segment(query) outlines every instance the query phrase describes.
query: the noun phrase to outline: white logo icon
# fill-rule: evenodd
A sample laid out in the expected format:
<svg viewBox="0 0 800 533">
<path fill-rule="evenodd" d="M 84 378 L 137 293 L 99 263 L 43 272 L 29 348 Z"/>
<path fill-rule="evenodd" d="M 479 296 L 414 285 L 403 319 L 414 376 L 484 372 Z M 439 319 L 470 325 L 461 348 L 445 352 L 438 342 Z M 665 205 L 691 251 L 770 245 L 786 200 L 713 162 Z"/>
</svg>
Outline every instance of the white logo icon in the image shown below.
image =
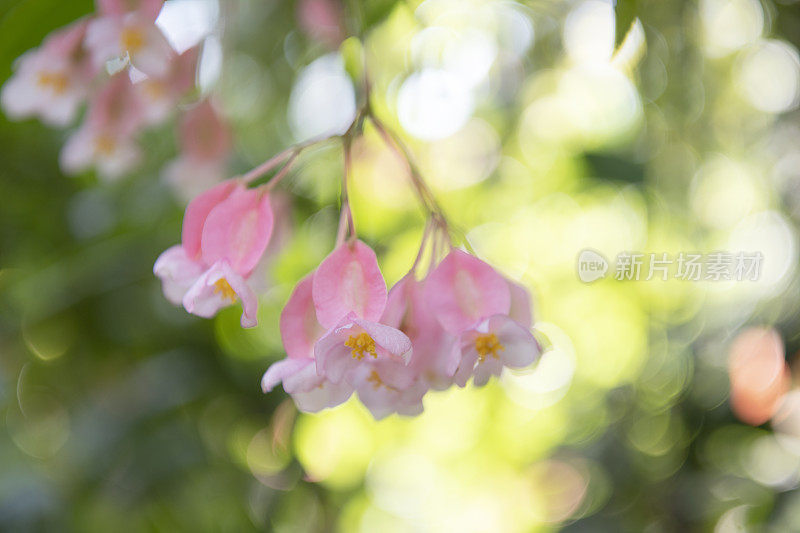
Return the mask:
<svg viewBox="0 0 800 533">
<path fill-rule="evenodd" d="M 608 271 L 609 265 L 608 261 L 600 254 L 590 249 L 585 249 L 580 252 L 577 261 L 577 271 L 579 279 L 585 283 L 590 283 L 595 281 L 604 277 Z"/>
</svg>

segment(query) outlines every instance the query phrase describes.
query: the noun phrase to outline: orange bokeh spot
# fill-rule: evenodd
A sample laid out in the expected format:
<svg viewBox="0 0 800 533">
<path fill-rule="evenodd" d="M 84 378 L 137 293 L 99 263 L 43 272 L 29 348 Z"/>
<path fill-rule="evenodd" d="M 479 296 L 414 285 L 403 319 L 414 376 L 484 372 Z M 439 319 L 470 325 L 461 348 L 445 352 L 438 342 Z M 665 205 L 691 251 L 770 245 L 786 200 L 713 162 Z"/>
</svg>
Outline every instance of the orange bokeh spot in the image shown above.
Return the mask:
<svg viewBox="0 0 800 533">
<path fill-rule="evenodd" d="M 772 417 L 789 388 L 791 380 L 789 370 L 784 358 L 784 345 L 778 333 L 772 328 L 756 327 L 742 331 L 736 338 L 730 348 L 729 361 L 729 369 L 731 388 L 731 407 L 738 418 L 749 425 L 761 425 Z"/>
</svg>

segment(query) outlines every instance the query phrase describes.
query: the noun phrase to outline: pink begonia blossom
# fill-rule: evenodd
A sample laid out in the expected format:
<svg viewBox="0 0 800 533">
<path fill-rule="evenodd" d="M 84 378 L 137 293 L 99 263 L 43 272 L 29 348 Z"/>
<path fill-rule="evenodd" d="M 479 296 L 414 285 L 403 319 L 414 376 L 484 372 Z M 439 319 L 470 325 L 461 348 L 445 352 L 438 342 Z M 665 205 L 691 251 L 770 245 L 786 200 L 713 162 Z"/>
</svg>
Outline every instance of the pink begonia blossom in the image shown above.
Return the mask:
<svg viewBox="0 0 800 533">
<path fill-rule="evenodd" d="M 350 378 L 350 372 L 360 366 L 362 362 L 394 361 L 407 364 L 410 357 L 411 341 L 404 333 L 390 326 L 360 318 L 351 312 L 332 328 L 316 343 L 314 351 L 317 362 L 317 373 L 337 383 L 346 377 Z"/>
<path fill-rule="evenodd" d="M 181 301 L 188 312 L 207 318 L 213 316 L 220 309 L 241 300 L 243 308 L 241 323 L 244 328 L 256 326 L 257 297 L 256 290 L 261 282 L 252 278 L 269 242 L 273 226 L 273 215 L 269 197 L 264 189 L 249 189 L 243 182 L 228 180 L 200 195 L 188 205 L 184 217 L 181 246 L 167 249 L 154 264 L 154 273 L 161 279 L 165 295 L 172 302 Z"/>
<path fill-rule="evenodd" d="M 419 378 L 417 370 L 409 365 L 412 347 L 411 340 L 402 331 L 379 321 L 386 305 L 386 288 L 373 251 L 359 240 L 342 244 L 325 259 L 314 274 L 301 281 L 295 289 L 281 316 L 281 335 L 288 357 L 272 365 L 264 375 L 262 386 L 266 393 L 282 380 L 285 389 L 294 399 L 301 410 L 317 410 L 342 403 L 355 389 L 362 402 L 377 420 L 395 412 L 406 415 L 414 415 L 422 411 L 422 398 L 428 389 L 427 383 Z M 336 323 L 327 329 L 321 317 Z"/>
<path fill-rule="evenodd" d="M 460 355 L 454 348 L 457 340 L 455 336 L 446 332 L 439 323 L 427 304 L 425 297 L 425 284 L 414 277 L 414 272 L 410 272 L 395 284 L 389 292 L 387 303 L 381 322 L 401 330 L 412 340 L 413 349 L 409 365 L 429 387 L 439 390 L 444 390 L 452 384 L 454 373 L 460 361 Z"/>
<path fill-rule="evenodd" d="M 281 314 L 280 323 L 281 337 L 287 354 L 286 358 L 271 365 L 262 378 L 262 388 L 265 393 L 273 389 L 278 383 L 283 382 L 284 390 L 291 395 L 300 410 L 308 412 L 314 412 L 343 403 L 349 398 L 353 391 L 353 387 L 345 381 L 334 383 L 317 373 L 314 355 L 314 345 L 325 332 L 324 328 L 318 323 L 312 297 L 312 276 L 308 275 L 296 286 Z"/>
<path fill-rule="evenodd" d="M 198 278 L 196 282 L 190 287 L 184 296 L 183 301 L 184 308 L 190 313 L 206 318 L 212 317 L 222 308 L 234 304 L 237 300 L 241 300 L 243 311 L 240 324 L 245 328 L 257 326 L 257 297 L 248 285 L 246 281 L 225 259 L 216 262 Z"/>
<path fill-rule="evenodd" d="M 473 383 L 478 386 L 486 384 L 491 375 L 500 375 L 504 366 L 519 368 L 533 363 L 541 353 L 541 348 L 529 330 L 531 317 L 529 296 L 523 287 L 510 282 L 483 261 L 460 250 L 453 250 L 430 274 L 425 284 L 426 298 L 431 310 L 445 329 L 458 336 L 456 354 L 461 358 L 453 380 L 460 386 L 464 386 L 470 377 L 474 376 Z"/>
<path fill-rule="evenodd" d="M 178 130 L 181 155 L 166 166 L 163 173 L 165 179 L 182 195 L 193 196 L 200 189 L 204 189 L 220 181 L 225 173 L 226 162 L 231 148 L 231 134 L 227 124 L 210 100 L 205 100 L 187 111 L 181 119 Z"/>
<path fill-rule="evenodd" d="M 100 4 L 102 14 L 90 22 L 85 39 L 86 48 L 90 51 L 95 66 L 99 68 L 104 67 L 109 60 L 126 57 L 134 67 L 149 76 L 158 77 L 166 76 L 176 53 L 154 21 L 163 2 L 148 1 L 132 2 L 134 9 L 128 9 L 130 3 L 121 1 L 117 2 L 108 1 Z"/>
<path fill-rule="evenodd" d="M 85 100 L 88 94 L 91 81 L 95 73 L 86 59 L 82 49 L 82 42 L 86 31 L 87 21 L 80 21 L 51 34 L 39 48 L 29 51 L 18 60 L 16 71 L 3 87 L 0 101 L 7 115 L 13 119 L 20 119 L 38 115 L 46 123 L 57 126 L 67 125 L 74 119 L 79 107 Z"/>
<path fill-rule="evenodd" d="M 249 189 L 243 186 L 234 189 L 229 196 L 210 211 L 203 227 L 201 238 L 201 258 L 207 265 L 222 260 L 227 261 L 234 270 L 244 276 L 249 275 L 260 259 L 270 239 L 273 226 L 273 215 L 268 195 L 264 189 Z"/>
<path fill-rule="evenodd" d="M 462 358 L 455 375 L 455 382 L 461 387 L 465 386 L 470 376 L 474 376 L 473 383 L 477 386 L 484 386 L 492 375 L 499 376 L 504 366 L 515 368 L 523 368 L 535 362 L 541 353 L 541 348 L 529 330 L 506 315 L 494 315 L 484 320 L 474 328 L 463 333 L 459 339 Z"/>
<path fill-rule="evenodd" d="M 507 281 L 488 264 L 475 257 L 460 250 L 455 249 L 448 254 L 428 277 L 426 283 L 426 298 L 431 309 L 446 331 L 456 335 L 476 325 L 481 319 L 496 314 L 507 314 L 510 308 L 510 293 Z"/>
<path fill-rule="evenodd" d="M 195 83 L 200 49 L 199 46 L 192 47 L 173 59 L 165 76 L 161 77 L 147 76 L 141 73 L 142 79 L 135 83 L 135 87 L 144 103 L 145 121 L 150 124 L 158 124 L 167 119 L 175 110 L 181 99 L 195 87 Z"/>
<path fill-rule="evenodd" d="M 93 166 L 97 167 L 100 174 L 109 178 L 116 178 L 130 170 L 139 160 L 140 152 L 134 138 L 142 126 L 142 103 L 135 91 L 127 73 L 118 73 L 92 99 L 85 121 L 66 143 L 61 152 L 60 162 L 64 171 L 71 174 L 82 172 Z"/>
</svg>

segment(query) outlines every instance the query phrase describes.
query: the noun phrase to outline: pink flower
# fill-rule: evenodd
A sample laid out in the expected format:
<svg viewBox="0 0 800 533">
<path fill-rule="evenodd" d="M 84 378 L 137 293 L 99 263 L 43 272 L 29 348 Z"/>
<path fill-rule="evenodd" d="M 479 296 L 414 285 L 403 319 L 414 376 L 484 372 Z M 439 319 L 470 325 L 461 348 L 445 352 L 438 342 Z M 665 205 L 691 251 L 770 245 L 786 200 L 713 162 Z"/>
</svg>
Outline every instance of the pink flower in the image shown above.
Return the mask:
<svg viewBox="0 0 800 533">
<path fill-rule="evenodd" d="M 377 421 L 393 413 L 409 416 L 414 416 L 423 412 L 422 400 L 428 388 L 424 381 L 419 379 L 414 369 L 401 362 L 390 360 L 381 360 L 355 367 L 349 377 L 349 381 L 355 384 L 359 398 Z"/>
<path fill-rule="evenodd" d="M 429 387 L 439 390 L 444 390 L 452 384 L 452 377 L 460 361 L 460 354 L 453 348 L 456 344 L 456 337 L 446 332 L 438 322 L 435 315 L 431 312 L 425 298 L 425 284 L 415 279 L 414 273 L 410 272 L 395 284 L 389 292 L 387 304 L 380 322 L 394 327 L 405 333 L 411 340 L 413 348 L 409 365 Z"/>
<path fill-rule="evenodd" d="M 136 2 L 133 10 L 128 9 L 129 2 L 121 0 L 100 2 L 102 15 L 91 22 L 88 27 L 85 43 L 91 54 L 93 62 L 97 68 L 101 68 L 111 59 L 127 57 L 132 65 L 149 76 L 162 77 L 168 73 L 170 65 L 176 54 L 161 31 L 154 23 L 163 2 L 146 1 Z"/>
<path fill-rule="evenodd" d="M 292 395 L 301 410 L 317 410 L 342 403 L 354 390 L 377 420 L 393 412 L 410 415 L 421 413 L 423 396 L 427 388 L 417 377 L 415 370 L 407 366 L 412 343 L 405 334 L 390 326 L 377 322 L 386 304 L 386 288 L 373 251 L 359 240 L 342 244 L 325 259 L 315 273 L 299 283 L 281 315 L 281 334 L 288 358 L 271 366 L 262 380 L 262 387 L 266 392 L 282 380 L 286 391 Z M 333 327 L 325 331 L 326 322 L 334 321 Z"/>
<path fill-rule="evenodd" d="M 257 298 L 244 279 L 225 259 L 216 262 L 198 278 L 196 282 L 189 288 L 183 299 L 184 308 L 190 313 L 206 318 L 211 318 L 222 308 L 234 304 L 237 300 L 241 300 L 243 311 L 241 319 L 241 326 L 245 328 L 257 326 Z"/>
<path fill-rule="evenodd" d="M 268 196 L 264 189 L 249 189 L 242 185 L 234 189 L 228 197 L 217 205 L 209 213 L 202 228 L 200 252 L 204 263 L 212 264 L 222 260 L 227 262 L 237 273 L 247 277 L 258 263 L 269 241 L 273 227 L 273 215 Z"/>
<path fill-rule="evenodd" d="M 64 126 L 73 120 L 79 107 L 86 98 L 94 72 L 84 60 L 82 52 L 82 43 L 86 30 L 87 23 L 83 20 L 51 34 L 39 48 L 29 51 L 18 60 L 18 66 L 15 73 L 2 89 L 0 100 L 8 116 L 13 119 L 20 119 L 36 115 L 49 124 L 57 126 Z"/>
<path fill-rule="evenodd" d="M 140 151 L 133 138 L 142 126 L 142 105 L 126 72 L 120 73 L 113 77 L 92 100 L 85 121 L 66 143 L 61 153 L 60 162 L 64 171 L 72 174 L 82 172 L 93 166 L 97 167 L 100 174 L 109 178 L 119 177 L 133 168 L 140 158 Z"/>
<path fill-rule="evenodd" d="M 265 393 L 273 389 L 278 383 L 283 382 L 284 390 L 291 395 L 300 410 L 308 412 L 315 412 L 325 408 L 336 406 L 348 399 L 354 388 L 345 382 L 334 383 L 317 373 L 313 346 L 325 331 L 317 321 L 312 296 L 312 276 L 310 275 L 298 283 L 282 312 L 280 320 L 281 337 L 288 357 L 271 365 L 262 378 L 262 388 Z"/>
<path fill-rule="evenodd" d="M 453 249 L 428 277 L 426 283 L 426 297 L 430 308 L 446 331 L 455 335 L 473 327 L 482 319 L 495 314 L 508 314 L 510 307 L 510 293 L 507 281 L 489 265 L 477 258 L 460 250 Z"/>
<path fill-rule="evenodd" d="M 179 141 L 182 154 L 197 160 L 224 160 L 229 154 L 231 147 L 231 134 L 229 126 L 218 110 L 216 105 L 210 99 L 206 99 L 185 112 L 179 125 Z"/>
<path fill-rule="evenodd" d="M 200 49 L 198 45 L 178 55 L 170 64 L 167 73 L 162 77 L 147 76 L 134 84 L 144 104 L 145 120 L 150 124 L 159 124 L 169 117 L 183 97 L 194 88 Z"/>
<path fill-rule="evenodd" d="M 351 373 L 364 363 L 391 362 L 401 362 L 406 365 L 410 357 L 411 341 L 405 334 L 395 328 L 361 318 L 352 312 L 341 319 L 337 326 L 329 330 L 316 344 L 314 349 L 318 374 L 326 377 L 336 383 L 347 377 L 348 381 L 356 377 L 357 382 L 357 374 Z"/>
<path fill-rule="evenodd" d="M 219 181 L 225 172 L 225 165 L 231 148 L 231 133 L 226 123 L 210 100 L 205 100 L 184 113 L 179 126 L 179 141 L 182 154 L 165 168 L 164 177 L 182 194 L 196 193 L 197 188 L 204 189 Z"/>
<path fill-rule="evenodd" d="M 460 360 L 454 378 L 458 386 L 465 386 L 470 376 L 474 376 L 474 384 L 480 386 L 485 384 L 491 375 L 499 375 L 504 366 L 519 368 L 533 363 L 541 353 L 540 347 L 528 329 L 531 321 L 530 300 L 526 290 L 521 286 L 511 283 L 487 264 L 479 259 L 460 250 L 453 250 L 428 277 L 425 284 L 426 298 L 430 308 L 445 329 L 458 337 L 455 353 Z"/>
<path fill-rule="evenodd" d="M 525 328 L 506 315 L 494 315 L 484 320 L 474 328 L 463 333 L 459 339 L 461 360 L 455 375 L 455 382 L 461 387 L 465 386 L 470 376 L 474 376 L 473 383 L 477 386 L 484 386 L 492 375 L 499 376 L 504 366 L 515 368 L 522 368 L 535 362 L 541 353 L 541 348 L 529 330 Z"/>
<path fill-rule="evenodd" d="M 273 216 L 269 198 L 263 189 L 249 189 L 241 182 L 231 180 L 222 183 L 200 195 L 188 205 L 184 217 L 180 250 L 173 247 L 164 252 L 155 263 L 154 273 L 162 279 L 164 293 L 171 302 L 181 301 L 188 312 L 207 318 L 213 316 L 221 308 L 241 300 L 243 308 L 242 327 L 256 326 L 257 299 L 254 291 L 261 283 L 251 278 L 264 253 L 271 236 L 273 225 Z"/>
</svg>

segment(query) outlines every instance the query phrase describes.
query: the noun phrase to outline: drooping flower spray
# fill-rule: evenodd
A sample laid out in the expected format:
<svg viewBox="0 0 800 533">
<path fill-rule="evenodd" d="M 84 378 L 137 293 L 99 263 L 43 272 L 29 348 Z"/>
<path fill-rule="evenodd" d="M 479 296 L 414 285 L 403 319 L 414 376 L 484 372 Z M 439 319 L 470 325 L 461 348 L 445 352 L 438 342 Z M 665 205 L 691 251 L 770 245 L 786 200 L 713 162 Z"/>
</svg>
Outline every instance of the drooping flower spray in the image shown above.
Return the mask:
<svg viewBox="0 0 800 533">
<path fill-rule="evenodd" d="M 65 126 L 74 120 L 85 102 L 87 110 L 82 125 L 72 134 L 60 154 L 63 171 L 76 174 L 94 167 L 102 177 L 116 178 L 132 170 L 143 156 L 136 139 L 143 129 L 166 120 L 177 106 L 183 111 L 178 124 L 180 153 L 161 173 L 189 201 L 184 216 L 180 243 L 161 253 L 153 267 L 168 300 L 195 315 L 208 318 L 227 306 L 242 305 L 241 326 L 257 326 L 258 294 L 264 290 L 261 272 L 270 259 L 269 246 L 275 226 L 286 227 L 285 211 L 273 205 L 273 190 L 285 179 L 304 149 L 330 140 L 341 143 L 343 159 L 339 227 L 330 254 L 297 284 L 280 316 L 280 332 L 287 357 L 268 368 L 260 384 L 266 393 L 281 383 L 301 410 L 312 412 L 344 403 L 354 392 L 377 420 L 392 413 L 414 415 L 422 412 L 425 393 L 471 382 L 480 387 L 507 367 L 518 368 L 533 364 L 542 350 L 532 333 L 531 298 L 526 290 L 474 255 L 465 237 L 454 230 L 403 141 L 375 113 L 370 104 L 370 85 L 361 61 L 362 103 L 346 132 L 292 146 L 243 175 L 221 181 L 232 142 L 230 132 L 212 97 L 193 98 L 200 49 L 194 46 L 178 54 L 155 23 L 164 0 L 97 0 L 97 13 L 51 34 L 40 47 L 24 55 L 2 90 L 1 103 L 11 118 L 38 117 L 49 124 Z M 352 143 L 363 134 L 367 121 L 408 169 L 411 185 L 427 220 L 419 251 L 407 274 L 388 291 L 374 251 L 358 237 L 348 192 L 352 163 Z M 259 179 L 277 168 L 275 173 L 265 184 Z M 453 236 L 466 250 L 455 247 Z"/>
</svg>

